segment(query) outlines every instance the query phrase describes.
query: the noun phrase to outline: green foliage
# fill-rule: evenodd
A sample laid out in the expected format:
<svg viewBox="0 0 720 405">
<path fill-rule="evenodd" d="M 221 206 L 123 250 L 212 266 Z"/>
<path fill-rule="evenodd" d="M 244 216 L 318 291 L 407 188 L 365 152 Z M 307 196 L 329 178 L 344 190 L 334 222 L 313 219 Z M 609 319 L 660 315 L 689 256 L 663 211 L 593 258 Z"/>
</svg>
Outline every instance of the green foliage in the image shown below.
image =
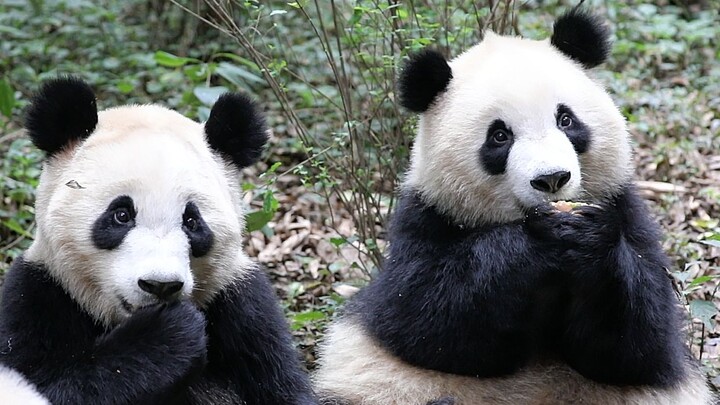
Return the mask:
<svg viewBox="0 0 720 405">
<path fill-rule="evenodd" d="M 290 322 L 290 326 L 293 331 L 299 331 L 324 330 L 327 323 L 331 321 L 332 317 L 338 308 L 345 302 L 345 298 L 335 293 L 331 293 L 321 298 L 320 302 L 308 309 L 301 309 L 297 304 L 299 297 L 306 292 L 306 288 L 303 284 L 296 282 L 292 282 L 288 287 L 288 294 L 285 301 L 285 309 L 289 314 Z"/>
<path fill-rule="evenodd" d="M 251 232 L 257 230 L 261 230 L 267 237 L 272 236 L 273 232 L 271 228 L 267 225 L 273 218 L 279 207 L 279 203 L 274 194 L 273 187 L 277 177 L 276 172 L 281 165 L 281 162 L 275 162 L 265 173 L 261 174 L 260 178 L 265 180 L 264 187 L 258 191 L 262 199 L 262 208 L 257 210 L 251 211 L 246 215 L 246 231 Z M 253 190 L 257 189 L 253 184 L 246 183 L 243 188 L 244 191 Z"/>
<path fill-rule="evenodd" d="M 224 92 L 241 90 L 248 93 L 252 93 L 256 90 L 252 87 L 261 85 L 263 80 L 241 65 L 254 65 L 243 58 L 224 52 L 209 55 L 206 62 L 195 58 L 181 57 L 165 51 L 157 51 L 154 55 L 154 59 L 158 66 L 179 70 L 187 83 L 186 89 L 179 106 L 186 108 L 190 116 L 196 116 L 199 120 L 204 121 L 209 117 L 210 108 Z M 228 61 L 216 62 L 224 58 Z M 220 83 L 214 86 L 213 83 Z"/>
<path fill-rule="evenodd" d="M 719 150 L 720 142 L 716 131 L 708 131 L 692 137 L 684 136 L 695 131 L 695 126 L 707 122 L 707 112 L 720 108 L 720 83 L 712 78 L 720 76 L 719 52 L 716 46 L 719 18 L 713 9 L 701 10 L 693 14 L 692 18 L 685 18 L 684 9 L 670 5 L 659 5 L 639 2 L 631 7 L 610 7 L 608 13 L 616 28 L 612 59 L 614 76 L 609 82 L 611 90 L 617 95 L 616 102 L 621 106 L 632 125 L 657 144 L 659 152 L 663 149 L 684 150 Z M 679 180 L 669 166 L 668 154 L 658 152 L 659 179 L 664 181 Z M 695 175 L 695 168 L 691 165 L 683 168 L 684 175 L 689 177 Z"/>
<path fill-rule="evenodd" d="M 25 96 L 44 78 L 59 74 L 79 74 L 93 83 L 103 83 L 103 98 L 115 104 L 119 96 L 118 85 L 122 83 L 137 83 L 149 76 L 143 72 L 155 64 L 145 56 L 148 46 L 146 39 L 147 30 L 142 27 L 132 30 L 126 29 L 120 18 L 122 10 L 119 4 L 98 5 L 84 1 L 35 2 L 33 8 L 21 1 L 0 4 L 0 29 L 3 33 L 3 42 L 1 46 L 0 70 L 5 71 L 7 80 Z"/>
<path fill-rule="evenodd" d="M 717 309 L 714 303 L 710 301 L 700 300 L 692 300 L 689 305 L 690 312 L 693 317 L 699 319 L 703 322 L 703 326 L 708 330 L 712 330 L 715 326 L 715 317 L 717 313 Z"/>
<path fill-rule="evenodd" d="M 701 242 L 710 246 L 716 247 L 720 247 L 720 233 L 715 233 L 708 236 L 708 237 L 701 241 Z"/>
<path fill-rule="evenodd" d="M 11 118 L 13 109 L 16 103 L 14 92 L 10 84 L 7 79 L 3 78 L 0 82 L 0 113 L 6 118 L 2 121 L 5 123 Z"/>
<path fill-rule="evenodd" d="M 716 326 L 717 322 L 716 318 L 718 311 L 716 304 L 716 294 L 719 286 L 717 282 L 720 278 L 719 270 L 720 266 L 709 266 L 709 270 L 714 272 L 711 274 L 706 274 L 698 276 L 690 280 L 691 269 L 703 263 L 703 259 L 697 261 L 686 263 L 684 267 L 684 271 L 673 273 L 675 279 L 679 281 L 682 286 L 682 294 L 689 303 L 688 307 L 691 318 L 699 320 L 702 324 L 701 334 L 698 345 L 703 346 L 706 333 L 712 333 Z M 708 233 L 704 239 L 698 241 L 699 243 L 714 247 L 720 247 L 720 233 Z M 705 294 L 708 285 L 714 285 L 711 293 Z"/>
<path fill-rule="evenodd" d="M 15 0 L 0 3 L 0 70 L 5 75 L 0 84 L 0 114 L 10 118 L 9 108 L 15 113 L 26 104 L 28 96 L 42 80 L 60 74 L 78 75 L 89 82 L 96 90 L 101 108 L 126 103 L 160 102 L 193 118 L 206 118 L 208 102 L 212 100 L 202 89 L 215 87 L 238 88 L 251 92 L 255 89 L 238 80 L 238 70 L 213 62 L 214 58 L 223 57 L 237 62 L 237 55 L 211 51 L 220 47 L 217 34 L 180 9 L 160 0 L 120 2 L 110 1 L 91 2 L 86 0 L 34 2 L 31 8 L 23 0 Z M 7 87 L 15 88 L 22 96 L 15 102 L 11 102 Z M 207 47 L 187 48 L 184 44 L 192 41 L 198 44 L 207 43 Z M 260 83 L 255 76 L 255 87 Z M 169 34 L 167 28 L 176 28 Z M 228 43 L 223 48 L 231 48 Z"/>
<path fill-rule="evenodd" d="M 4 271 L 7 265 L 28 247 L 32 237 L 31 231 L 34 224 L 34 211 L 33 206 L 36 187 L 39 179 L 42 154 L 24 137 L 11 142 L 5 154 L 0 167 L 0 214 L 0 239 L 2 243 L 0 251 L 0 274 Z"/>
<path fill-rule="evenodd" d="M 251 75 L 262 75 L 269 85 L 276 105 L 285 118 L 275 129 L 296 133 L 298 143 L 294 146 L 308 158 L 293 170 L 327 199 L 337 198 L 354 217 L 358 235 L 344 235 L 364 242 L 357 244 L 366 259 L 361 264 L 369 273 L 378 267 L 382 252 L 376 241 L 385 225 L 387 213 L 392 209 L 397 182 L 408 161 L 414 119 L 399 109 L 395 94 L 397 70 L 408 53 L 429 45 L 439 46 L 449 54 L 456 54 L 478 39 L 484 26 L 493 26 L 499 31 L 509 31 L 512 11 L 509 1 L 496 2 L 493 11 L 469 1 L 454 2 L 358 3 L 310 1 L 284 3 L 237 2 L 220 3 L 207 1 L 206 5 L 213 10 L 212 24 L 229 35 L 240 45 L 251 62 L 246 64 Z M 242 27 L 223 16 L 246 15 L 254 24 Z"/>
</svg>

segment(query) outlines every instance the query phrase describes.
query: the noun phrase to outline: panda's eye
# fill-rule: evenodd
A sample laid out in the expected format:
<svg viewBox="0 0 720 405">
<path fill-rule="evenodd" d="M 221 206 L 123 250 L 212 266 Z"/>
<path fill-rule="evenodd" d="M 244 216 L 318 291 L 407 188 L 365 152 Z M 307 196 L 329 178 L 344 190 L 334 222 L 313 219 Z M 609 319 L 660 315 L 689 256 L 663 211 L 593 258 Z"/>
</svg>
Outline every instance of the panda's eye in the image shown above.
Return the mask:
<svg viewBox="0 0 720 405">
<path fill-rule="evenodd" d="M 119 208 L 114 212 L 113 217 L 114 220 L 116 224 L 120 225 L 124 225 L 129 223 L 132 219 L 130 212 L 125 208 Z"/>
<path fill-rule="evenodd" d="M 197 230 L 198 226 L 198 221 L 193 217 L 186 217 L 184 220 L 184 225 L 189 231 L 193 232 Z"/>
<path fill-rule="evenodd" d="M 567 113 L 562 113 L 558 119 L 558 126 L 562 129 L 568 128 L 569 127 L 573 124 L 573 120 L 571 116 Z"/>
<path fill-rule="evenodd" d="M 494 142 L 501 144 L 507 142 L 509 139 L 508 135 L 506 131 L 501 129 L 497 129 L 493 134 L 492 137 Z"/>
</svg>

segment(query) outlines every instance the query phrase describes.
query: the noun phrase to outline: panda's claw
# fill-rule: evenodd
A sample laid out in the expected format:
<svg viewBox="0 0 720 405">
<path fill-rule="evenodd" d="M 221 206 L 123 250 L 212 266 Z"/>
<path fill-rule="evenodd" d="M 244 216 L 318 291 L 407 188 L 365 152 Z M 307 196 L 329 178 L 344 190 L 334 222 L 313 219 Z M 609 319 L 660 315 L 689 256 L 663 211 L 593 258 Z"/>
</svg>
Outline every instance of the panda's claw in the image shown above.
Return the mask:
<svg viewBox="0 0 720 405">
<path fill-rule="evenodd" d="M 565 252 L 574 251 L 592 251 L 596 247 L 611 244 L 618 239 L 620 233 L 619 221 L 616 214 L 612 210 L 605 207 L 588 205 L 576 208 L 568 212 L 559 211 L 548 205 L 539 205 L 530 210 L 524 221 L 528 233 L 542 243 Z"/>
<path fill-rule="evenodd" d="M 570 213 L 563 215 L 560 222 L 557 235 L 564 248 L 568 250 L 575 250 L 595 254 L 605 254 L 603 249 L 598 250 L 598 246 L 612 246 L 618 241 L 622 234 L 622 219 L 616 211 L 606 207 L 594 206 L 585 206 L 574 210 Z"/>
<path fill-rule="evenodd" d="M 454 405 L 457 403 L 455 397 L 451 397 L 447 396 L 449 397 L 444 397 L 437 399 L 429 401 L 426 405 Z"/>
<path fill-rule="evenodd" d="M 602 215 L 606 213 L 606 209 L 600 206 L 590 205 L 574 208 L 571 213 L 575 215 L 593 219 Z"/>
<path fill-rule="evenodd" d="M 530 235 L 545 241 L 558 239 L 558 228 L 563 225 L 563 219 L 569 214 L 555 210 L 549 204 L 543 204 L 532 208 L 525 216 L 524 223 Z"/>
</svg>

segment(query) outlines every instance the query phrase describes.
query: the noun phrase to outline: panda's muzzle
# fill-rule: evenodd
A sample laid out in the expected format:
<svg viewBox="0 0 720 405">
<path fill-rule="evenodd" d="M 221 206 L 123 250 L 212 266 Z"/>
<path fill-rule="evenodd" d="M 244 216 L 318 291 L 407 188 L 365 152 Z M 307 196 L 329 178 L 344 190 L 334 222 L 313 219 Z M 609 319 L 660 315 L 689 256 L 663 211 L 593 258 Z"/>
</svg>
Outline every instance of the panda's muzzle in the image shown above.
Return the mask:
<svg viewBox="0 0 720 405">
<path fill-rule="evenodd" d="M 169 301 L 175 299 L 179 294 L 185 282 L 179 281 L 161 281 L 146 279 L 138 279 L 138 285 L 142 290 L 151 294 L 163 301 Z"/>
<path fill-rule="evenodd" d="M 133 307 L 126 299 L 121 296 L 118 296 L 118 298 L 124 310 L 128 313 L 132 313 L 133 309 Z"/>
<path fill-rule="evenodd" d="M 571 173 L 568 171 L 558 171 L 551 174 L 541 175 L 534 178 L 530 183 L 533 188 L 540 191 L 548 193 L 556 193 L 566 184 L 567 184 L 571 177 Z"/>
</svg>

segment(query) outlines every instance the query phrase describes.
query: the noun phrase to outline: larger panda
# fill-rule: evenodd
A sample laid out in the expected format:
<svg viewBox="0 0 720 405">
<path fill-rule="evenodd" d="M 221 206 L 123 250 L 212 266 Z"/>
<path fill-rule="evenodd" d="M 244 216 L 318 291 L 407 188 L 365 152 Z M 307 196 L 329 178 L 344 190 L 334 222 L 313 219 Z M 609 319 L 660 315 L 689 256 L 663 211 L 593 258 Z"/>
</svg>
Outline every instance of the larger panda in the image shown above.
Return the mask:
<svg viewBox="0 0 720 405">
<path fill-rule="evenodd" d="M 424 51 L 410 59 L 399 79 L 400 101 L 408 109 L 421 114 L 409 171 L 389 231 L 389 252 L 382 272 L 346 306 L 344 313 L 329 327 L 314 380 L 323 402 L 330 404 L 374 405 L 411 404 L 707 404 L 713 399 L 705 379 L 684 344 L 678 301 L 666 272 L 669 263 L 659 244 L 660 233 L 632 184 L 631 145 L 624 119 L 599 83 L 590 77 L 589 69 L 603 62 L 609 51 L 609 32 L 600 19 L 576 7 L 555 21 L 552 37 L 544 41 L 498 36 L 488 31 L 481 42 L 448 63 L 438 52 Z M 552 201 L 569 200 L 588 204 L 568 212 L 553 208 Z"/>
<path fill-rule="evenodd" d="M 238 189 L 239 170 L 257 160 L 268 137 L 264 117 L 249 98 L 229 92 L 217 101 L 204 125 L 158 105 L 124 106 L 97 112 L 94 94 L 88 85 L 75 78 L 59 78 L 45 83 L 30 102 L 25 125 L 35 145 L 47 153 L 37 192 L 35 240 L 25 254 L 14 263 L 6 276 L 0 309 L 0 363 L 19 371 L 53 404 L 203 403 L 210 404 L 313 404 L 316 400 L 267 277 L 243 252 L 244 215 Z"/>
</svg>

